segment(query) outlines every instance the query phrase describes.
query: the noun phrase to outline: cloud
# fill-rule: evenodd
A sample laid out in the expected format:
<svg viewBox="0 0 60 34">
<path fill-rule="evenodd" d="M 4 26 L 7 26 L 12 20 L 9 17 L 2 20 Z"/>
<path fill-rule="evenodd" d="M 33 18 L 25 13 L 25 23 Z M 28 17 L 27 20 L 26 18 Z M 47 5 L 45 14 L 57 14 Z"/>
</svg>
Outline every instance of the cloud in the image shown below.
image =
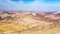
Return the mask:
<svg viewBox="0 0 60 34">
<path fill-rule="evenodd" d="M 18 3 L 18 4 L 13 2 L 9 0 L 3 1 L 1 0 L 3 4 L 0 4 L 2 6 L 0 6 L 2 9 L 3 11 L 3 9 L 7 10 L 5 9 L 10 10 L 21 10 L 19 9 L 23 10 L 28 10 L 29 9 L 30 10 L 32 8 L 36 7 L 36 6 L 38 3 L 38 1 L 33 2 L 28 4 L 24 3 L 22 2 L 24 1 L 20 1 L 20 3 Z M 7 2 L 7 3 L 6 4 L 6 2 Z M 31 7 L 31 8 L 30 9 L 30 7 Z M 27 8 L 28 9 L 26 9 L 26 8 Z"/>
<path fill-rule="evenodd" d="M 59 10 L 60 6 L 60 3 L 50 3 L 52 2 L 49 3 L 45 0 L 36 0 L 32 2 L 28 3 L 29 2 L 25 3 L 24 2 L 23 0 L 22 1 L 18 1 L 20 2 L 18 3 L 8 0 L 0 0 L 1 4 L 0 2 L 0 10 L 13 10 L 20 11 L 18 10 L 30 11 L 39 11 L 44 10 L 48 10 L 52 9 L 50 10 L 54 9 L 57 10 L 55 9 Z M 45 1 L 46 1 L 46 2 L 45 3 Z"/>
</svg>

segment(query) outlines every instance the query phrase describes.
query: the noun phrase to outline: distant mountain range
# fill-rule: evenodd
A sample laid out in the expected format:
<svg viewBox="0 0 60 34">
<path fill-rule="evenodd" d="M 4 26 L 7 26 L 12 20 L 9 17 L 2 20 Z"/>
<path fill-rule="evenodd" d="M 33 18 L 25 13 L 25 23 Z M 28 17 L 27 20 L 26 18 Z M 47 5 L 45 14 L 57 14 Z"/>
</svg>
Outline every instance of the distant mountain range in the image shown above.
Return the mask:
<svg viewBox="0 0 60 34">
<path fill-rule="evenodd" d="M 47 12 L 42 12 L 44 13 L 38 12 L 30 12 L 18 11 L 10 11 L 12 12 L 8 11 L 1 11 L 0 14 L 2 14 L 2 15 L 0 15 L 1 16 L 4 14 L 9 14 L 10 16 L 10 14 L 14 14 L 14 16 L 16 12 L 17 14 L 15 15 L 18 16 L 16 15 L 20 13 L 25 14 L 23 13 L 28 13 L 29 15 L 27 16 L 31 15 L 35 17 L 33 18 L 38 17 L 35 19 L 39 20 L 43 20 L 53 22 L 51 21 L 55 22 L 53 21 L 57 22 L 58 21 L 59 23 L 60 19 L 60 12 L 59 11 Z M 11 16 L 9 17 L 13 18 Z M 26 15 L 27 15 L 28 14 L 26 14 Z M 7 16 L 8 16 L 8 15 L 7 15 Z"/>
</svg>

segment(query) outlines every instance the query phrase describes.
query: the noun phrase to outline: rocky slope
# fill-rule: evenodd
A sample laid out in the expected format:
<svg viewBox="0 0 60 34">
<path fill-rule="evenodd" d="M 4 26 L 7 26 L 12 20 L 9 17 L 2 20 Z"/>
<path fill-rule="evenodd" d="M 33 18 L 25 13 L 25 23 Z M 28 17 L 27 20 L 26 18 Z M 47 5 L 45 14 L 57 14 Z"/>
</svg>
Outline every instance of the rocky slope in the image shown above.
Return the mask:
<svg viewBox="0 0 60 34">
<path fill-rule="evenodd" d="M 1 34 L 60 34 L 59 31 L 60 33 L 60 13 L 59 12 L 47 13 L 34 13 L 36 12 L 33 13 L 29 12 L 25 12 L 21 13 L 17 12 L 10 14 L 12 13 L 2 13 L 4 12 L 0 13 L 0 30 Z"/>
</svg>

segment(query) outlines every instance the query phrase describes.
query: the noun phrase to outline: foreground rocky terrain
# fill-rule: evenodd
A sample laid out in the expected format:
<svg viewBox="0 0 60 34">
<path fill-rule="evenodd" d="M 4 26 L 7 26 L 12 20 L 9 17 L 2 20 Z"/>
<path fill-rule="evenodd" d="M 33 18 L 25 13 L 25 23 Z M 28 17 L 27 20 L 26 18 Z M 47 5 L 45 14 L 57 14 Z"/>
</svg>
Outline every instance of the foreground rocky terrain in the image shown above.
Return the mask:
<svg viewBox="0 0 60 34">
<path fill-rule="evenodd" d="M 56 12 L 50 13 L 46 12 L 48 13 L 44 13 L 30 12 L 21 12 L 23 13 L 17 12 L 12 13 L 4 12 L 0 12 L 0 34 L 60 34 L 60 12 Z"/>
</svg>

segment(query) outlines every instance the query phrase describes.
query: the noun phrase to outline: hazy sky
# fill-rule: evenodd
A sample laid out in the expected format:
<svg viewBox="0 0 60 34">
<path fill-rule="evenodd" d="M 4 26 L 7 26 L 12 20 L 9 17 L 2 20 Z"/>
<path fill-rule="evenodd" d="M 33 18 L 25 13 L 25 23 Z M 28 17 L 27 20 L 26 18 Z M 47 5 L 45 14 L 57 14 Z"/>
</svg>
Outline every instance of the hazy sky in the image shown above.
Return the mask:
<svg viewBox="0 0 60 34">
<path fill-rule="evenodd" d="M 21 10 L 28 11 L 37 11 L 50 10 L 60 10 L 60 0 L 0 0 L 0 10 L 8 10 L 21 11 Z"/>
</svg>

